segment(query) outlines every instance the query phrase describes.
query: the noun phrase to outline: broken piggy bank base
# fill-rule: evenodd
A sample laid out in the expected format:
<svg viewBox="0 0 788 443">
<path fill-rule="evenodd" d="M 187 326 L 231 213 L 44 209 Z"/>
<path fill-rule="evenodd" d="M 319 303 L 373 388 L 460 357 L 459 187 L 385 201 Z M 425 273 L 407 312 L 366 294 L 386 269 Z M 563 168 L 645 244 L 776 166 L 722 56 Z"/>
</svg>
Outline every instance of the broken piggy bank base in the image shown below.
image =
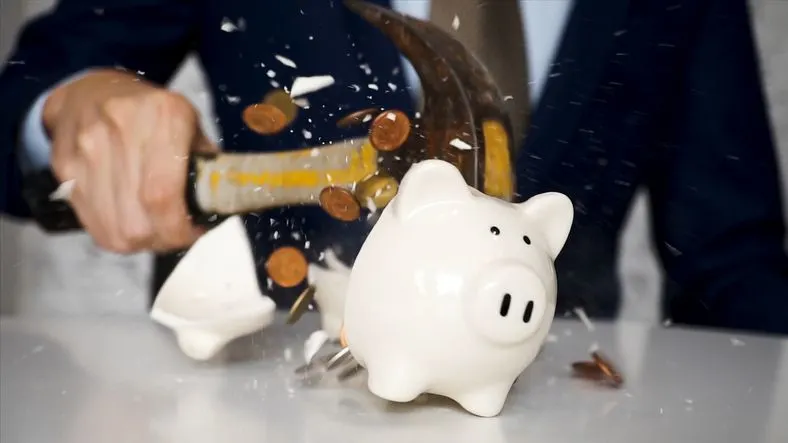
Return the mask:
<svg viewBox="0 0 788 443">
<path fill-rule="evenodd" d="M 276 308 L 275 303 L 260 292 L 253 256 L 242 218 L 232 217 L 202 236 L 184 256 L 162 287 L 151 310 L 151 318 L 175 331 L 180 349 L 188 356 L 197 360 L 207 360 L 213 357 L 228 343 L 237 338 L 263 329 L 273 321 Z"/>
<path fill-rule="evenodd" d="M 182 351 L 188 356 L 197 360 L 213 359 L 231 340 L 262 330 L 273 321 L 276 308 L 275 303 L 260 291 L 251 246 L 241 217 L 235 216 L 228 219 L 201 237 L 180 261 L 161 289 L 151 310 L 151 318 L 174 331 Z M 317 288 L 315 298 L 320 307 L 321 325 L 329 339 L 338 340 L 344 313 L 344 300 L 350 271 L 334 254 L 330 249 L 325 254 L 325 267 L 309 264 L 309 281 Z"/>
<path fill-rule="evenodd" d="M 351 272 L 345 304 L 344 324 L 348 345 L 354 358 L 368 370 L 368 387 L 377 397 L 396 402 L 408 402 L 425 392 L 451 397 L 470 413 L 486 417 L 498 415 L 516 378 L 534 360 L 548 333 L 556 307 L 556 280 L 553 262 L 563 247 L 573 222 L 573 205 L 566 196 L 556 193 L 540 194 L 523 203 L 513 204 L 483 194 L 468 186 L 458 170 L 450 164 L 439 160 L 428 160 L 414 165 L 403 178 L 398 194 L 383 212 L 360 251 Z"/>
</svg>

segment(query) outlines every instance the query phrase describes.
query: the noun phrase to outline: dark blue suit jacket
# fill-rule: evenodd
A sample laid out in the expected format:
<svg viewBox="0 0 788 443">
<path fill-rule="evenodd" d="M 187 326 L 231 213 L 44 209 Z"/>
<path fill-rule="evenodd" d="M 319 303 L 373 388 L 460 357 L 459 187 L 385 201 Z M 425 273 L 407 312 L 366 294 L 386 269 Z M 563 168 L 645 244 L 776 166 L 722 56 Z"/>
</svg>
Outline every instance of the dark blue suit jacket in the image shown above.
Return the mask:
<svg viewBox="0 0 788 443">
<path fill-rule="evenodd" d="M 522 198 L 549 190 L 564 192 L 576 202 L 576 226 L 558 263 L 561 310 L 581 305 L 593 316 L 615 315 L 619 302 L 616 268 L 619 236 L 636 190 L 643 185 L 649 190 L 653 209 L 653 236 L 667 276 L 665 315 L 680 322 L 788 333 L 788 261 L 783 247 L 784 229 L 777 165 L 766 114 L 746 0 L 695 0 L 680 2 L 656 0 L 577 0 L 527 139 L 517 159 L 518 191 Z M 271 1 L 225 0 L 221 2 L 177 0 L 62 0 L 55 12 L 30 24 L 21 35 L 13 60 L 24 62 L 7 65 L 0 78 L 3 101 L 0 136 L 0 211 L 23 217 L 28 211 L 19 197 L 20 179 L 15 153 L 21 119 L 37 95 L 67 75 L 91 66 L 121 66 L 141 73 L 154 82 L 165 84 L 188 52 L 196 51 L 207 71 L 226 150 L 280 150 L 304 146 L 300 131 L 307 128 L 327 142 L 359 133 L 337 130 L 334 122 L 345 113 L 374 104 L 411 110 L 412 104 L 404 89 L 372 91 L 364 87 L 369 83 L 404 85 L 396 49 L 379 33 L 343 8 L 338 0 Z M 272 88 L 266 70 L 273 69 L 280 85 L 288 85 L 296 75 L 332 74 L 339 84 L 310 96 L 311 110 L 295 124 L 294 133 L 264 138 L 244 129 L 240 111 Z M 309 227 L 334 236 L 360 227 L 338 226 L 308 209 L 278 210 L 276 220 L 310 218 Z M 222 18 L 245 22 L 242 32 L 222 32 Z M 274 59 L 277 53 L 298 61 L 298 71 L 283 66 Z M 261 217 L 258 237 L 272 231 L 267 217 Z M 373 72 L 368 76 L 359 65 L 367 63 Z M 241 97 L 240 104 L 227 97 Z"/>
</svg>

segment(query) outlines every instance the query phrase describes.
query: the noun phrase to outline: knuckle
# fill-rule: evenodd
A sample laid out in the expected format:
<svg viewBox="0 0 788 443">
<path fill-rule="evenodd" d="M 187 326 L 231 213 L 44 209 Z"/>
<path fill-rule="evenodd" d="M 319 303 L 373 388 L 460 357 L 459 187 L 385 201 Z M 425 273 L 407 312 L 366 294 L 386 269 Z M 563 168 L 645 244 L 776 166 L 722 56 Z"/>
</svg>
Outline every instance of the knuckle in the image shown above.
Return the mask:
<svg viewBox="0 0 788 443">
<path fill-rule="evenodd" d="M 191 103 L 185 96 L 179 93 L 168 91 L 158 91 L 151 96 L 152 100 L 161 110 L 163 114 L 169 118 L 175 118 L 189 120 L 194 119 L 195 112 Z"/>
<path fill-rule="evenodd" d="M 125 96 L 118 97 L 110 97 L 103 102 L 101 109 L 105 115 L 113 119 L 121 119 L 128 114 L 130 110 L 135 108 L 130 98 Z"/>
<path fill-rule="evenodd" d="M 106 140 L 106 129 L 101 122 L 95 122 L 86 126 L 79 131 L 76 138 L 77 149 L 81 156 L 90 161 L 96 161 L 100 156 L 100 152 L 107 147 L 101 146 Z"/>
<path fill-rule="evenodd" d="M 157 212 L 161 212 L 169 208 L 173 208 L 177 202 L 177 193 L 174 188 L 175 187 L 163 185 L 157 181 L 156 183 L 151 183 L 144 187 L 141 194 L 141 199 L 144 207 Z"/>
<path fill-rule="evenodd" d="M 139 247 L 150 243 L 152 236 L 152 231 L 146 224 L 130 221 L 128 222 L 124 222 L 120 229 L 122 235 L 125 242 L 135 247 Z"/>
</svg>

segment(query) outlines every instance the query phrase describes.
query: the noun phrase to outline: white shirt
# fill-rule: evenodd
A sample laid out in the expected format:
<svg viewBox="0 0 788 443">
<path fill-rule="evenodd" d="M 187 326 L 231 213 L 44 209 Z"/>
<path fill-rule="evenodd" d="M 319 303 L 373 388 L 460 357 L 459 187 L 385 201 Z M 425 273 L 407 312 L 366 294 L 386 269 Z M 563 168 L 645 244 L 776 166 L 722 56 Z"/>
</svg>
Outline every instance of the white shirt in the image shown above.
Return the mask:
<svg viewBox="0 0 788 443">
<path fill-rule="evenodd" d="M 529 66 L 530 89 L 532 103 L 536 103 L 541 93 L 574 0 L 520 0 L 521 11 L 527 43 L 526 49 Z M 49 165 L 51 145 L 43 127 L 42 119 L 43 107 L 50 91 L 46 91 L 36 101 L 29 111 L 23 124 L 21 165 L 25 171 L 44 169 Z M 431 0 L 392 0 L 392 9 L 422 19 L 428 19 Z M 417 75 L 410 64 L 405 60 L 406 72 L 406 80 L 414 91 L 420 90 L 420 83 Z M 71 77 L 63 82 L 71 81 Z"/>
</svg>

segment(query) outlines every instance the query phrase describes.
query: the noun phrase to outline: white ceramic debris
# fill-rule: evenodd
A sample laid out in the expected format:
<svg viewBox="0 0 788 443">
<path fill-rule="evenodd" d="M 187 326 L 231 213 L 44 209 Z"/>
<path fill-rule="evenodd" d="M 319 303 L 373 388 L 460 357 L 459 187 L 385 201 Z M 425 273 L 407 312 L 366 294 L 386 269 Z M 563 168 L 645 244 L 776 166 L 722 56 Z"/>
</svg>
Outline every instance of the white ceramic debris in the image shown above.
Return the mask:
<svg viewBox="0 0 788 443">
<path fill-rule="evenodd" d="M 487 196 L 467 186 L 459 171 L 449 163 L 437 160 L 427 160 L 412 166 L 403 179 L 397 196 L 385 209 L 356 258 L 349 281 L 344 319 L 346 336 L 352 354 L 368 371 L 368 387 L 375 395 L 391 401 L 407 402 L 426 392 L 450 397 L 471 413 L 487 417 L 499 414 L 515 379 L 532 362 L 548 334 L 556 306 L 556 280 L 553 262 L 567 239 L 573 219 L 573 205 L 566 196 L 556 193 L 540 194 L 523 203 L 513 204 Z"/>
<path fill-rule="evenodd" d="M 202 236 L 181 260 L 161 289 L 151 312 L 151 318 L 173 330 L 183 352 L 193 359 L 204 360 L 212 358 L 231 340 L 261 330 L 273 321 L 276 306 L 272 300 L 260 292 L 251 248 L 241 217 L 232 217 Z"/>
<path fill-rule="evenodd" d="M 325 267 L 315 264 L 309 264 L 309 282 L 316 287 L 315 301 L 318 305 L 322 328 L 331 339 L 335 340 L 339 338 L 344 316 L 346 294 L 350 275 L 350 269 L 336 257 L 333 251 L 329 249 L 324 254 L 324 261 Z"/>
</svg>

